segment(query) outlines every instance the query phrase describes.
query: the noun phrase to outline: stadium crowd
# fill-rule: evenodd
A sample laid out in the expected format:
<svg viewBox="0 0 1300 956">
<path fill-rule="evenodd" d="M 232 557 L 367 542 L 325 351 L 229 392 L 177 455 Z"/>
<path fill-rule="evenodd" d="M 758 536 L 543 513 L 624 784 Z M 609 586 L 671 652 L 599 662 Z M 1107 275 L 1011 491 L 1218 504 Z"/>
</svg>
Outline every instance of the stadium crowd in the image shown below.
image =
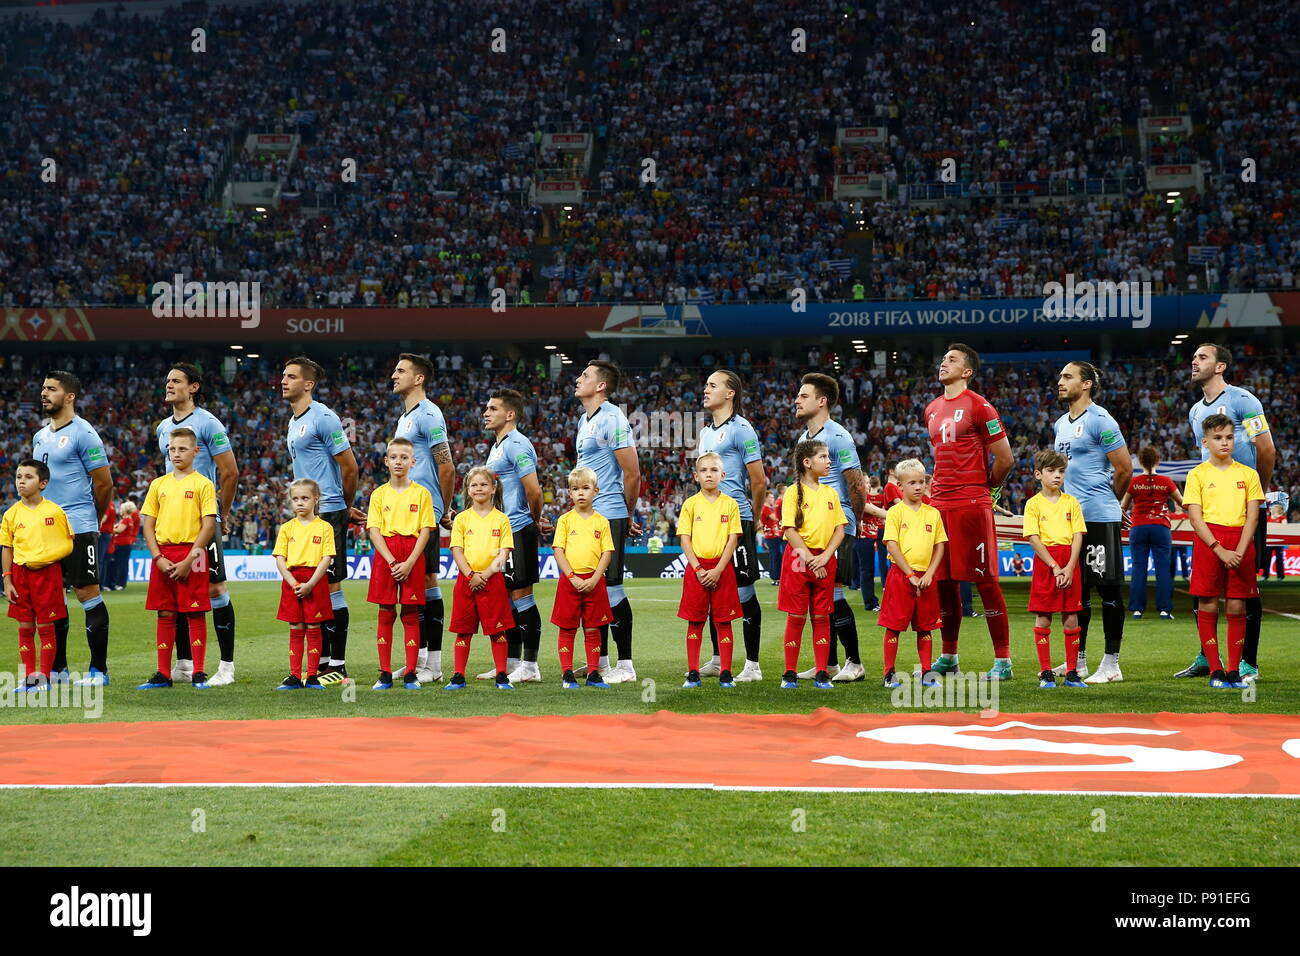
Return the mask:
<svg viewBox="0 0 1300 956">
<path fill-rule="evenodd" d="M 784 298 L 795 285 L 824 298 L 846 298 L 859 277 L 870 294 L 893 298 L 1033 295 L 1060 273 L 1152 281 L 1154 288 L 1293 288 L 1300 257 L 1296 167 L 1284 160 L 1300 138 L 1300 15 L 1282 0 L 1262 0 L 1225 30 L 1215 7 L 1150 1 L 1108 14 L 1095 4 L 913 6 L 757 3 L 726 11 L 698 0 L 628 4 L 621 0 L 503 0 L 485 9 L 466 0 L 364 1 L 336 9 L 332 4 L 210 9 L 207 57 L 191 51 L 190 13 L 178 6 L 153 22 L 119 13 L 72 25 L 20 17 L 0 40 L 12 93 L 0 105 L 0 213 L 11 226 L 0 240 L 0 299 L 13 305 L 136 304 L 160 275 L 262 281 L 264 306 L 482 303 L 499 286 L 515 301 L 741 301 Z M 1211 184 L 1171 207 L 1142 189 L 1034 208 L 996 204 L 1000 186 L 1144 175 L 1134 124 L 1139 116 L 1172 109 L 1193 114 L 1193 135 L 1155 143 L 1150 160 L 1207 162 Z M 538 169 L 571 169 L 572 157 L 542 153 L 542 133 L 567 123 L 592 130 L 599 161 L 584 183 L 592 197 L 568 216 L 539 215 L 527 197 Z M 278 176 L 284 205 L 257 213 L 221 209 L 223 182 Z M 901 196 L 865 208 L 831 198 L 835 173 L 879 173 Z M 928 209 L 906 199 L 907 186 L 938 182 L 947 158 L 967 200 Z M 247 132 L 297 132 L 302 144 L 293 162 L 241 153 Z M 834 142 L 837 127 L 884 125 L 884 142 L 850 154 Z M 242 58 L 218 54 L 228 44 L 258 48 L 273 67 L 250 80 Z M 1186 244 L 1220 247 L 1211 270 L 1181 272 Z M 870 230 L 871 262 L 854 253 L 849 232 Z M 501 26 L 506 51 L 484 54 L 465 38 L 486 44 Z M 56 160 L 58 180 L 33 189 L 47 156 Z M 1257 182 L 1240 181 L 1242 159 L 1255 161 Z M 1103 53 L 1088 42 L 1098 25 L 1109 31 Z M 344 181 L 343 159 L 357 160 L 356 183 Z M 643 182 L 644 158 L 655 159 L 655 181 Z M 432 64 L 422 71 L 393 68 L 408 61 Z"/>
<path fill-rule="evenodd" d="M 887 369 L 817 351 L 807 357 L 776 359 L 725 350 L 684 365 L 667 354 L 656 368 L 633 369 L 616 400 L 624 402 L 636 434 L 644 482 L 637 512 L 644 528 L 675 544 L 675 521 L 681 504 L 693 491 L 690 448 L 704 418 L 700 407 L 702 382 L 714 367 L 742 368 L 748 383 L 742 408 L 764 441 L 765 465 L 776 489 L 794 480 L 788 457 L 800 429 L 791 409 L 800 376 L 807 370 L 837 370 L 842 399 L 832 415 L 852 433 L 867 474 L 883 474 L 889 463 L 912 456 L 929 462 L 932 452 L 919 413 L 939 389 L 932 364 L 902 351 Z M 166 413 L 161 388 L 170 360 L 158 355 L 146 359 L 102 352 L 96 355 L 42 356 L 39 367 L 19 354 L 9 356 L 0 372 L 0 474 L 26 455 L 42 419 L 38 399 L 41 373 L 49 367 L 70 367 L 87 385 L 78 412 L 100 432 L 112 461 L 120 499 L 140 499 L 162 463 L 153 430 Z M 427 395 L 445 411 L 459 474 L 485 461 L 493 438 L 482 430 L 481 412 L 493 388 L 516 387 L 526 396 L 526 417 L 519 427 L 537 448 L 546 515 L 553 520 L 567 507 L 566 476 L 574 461 L 573 441 L 580 407 L 571 395 L 579 365 L 565 365 L 554 377 L 543 362 L 488 354 L 457 363 L 443 352 Z M 231 548 L 265 546 L 287 514 L 284 492 L 291 470 L 283 440 L 288 413 L 278 391 L 282 364 L 290 355 L 265 353 L 232 365 L 232 376 L 223 374 L 223 357 L 212 353 L 198 358 L 209 374 L 199 401 L 227 425 L 242 472 L 233 515 L 225 527 Z M 1168 357 L 1120 359 L 1107 364 L 1100 401 L 1117 419 L 1132 451 L 1152 445 L 1166 461 L 1197 457 L 1187 426 L 1187 410 L 1196 395 L 1188 386 L 1185 358 L 1171 350 Z M 1002 415 L 1016 460 L 1001 503 L 1018 514 L 1034 491 L 1032 455 L 1052 442 L 1052 424 L 1060 413 L 1055 387 L 1060 363 L 1033 362 L 1016 365 L 986 365 L 974 386 Z M 315 395 L 341 415 L 358 456 L 361 495 L 384 481 L 383 451 L 400 411 L 388 384 L 394 356 L 376 351 L 322 359 L 328 373 Z M 1293 520 L 1300 520 L 1300 467 L 1286 451 L 1300 444 L 1300 422 L 1288 411 L 1300 387 L 1300 366 L 1293 356 L 1242 355 L 1231 378 L 1257 395 L 1268 413 L 1280 454 L 1273 484 L 1290 495 Z"/>
</svg>

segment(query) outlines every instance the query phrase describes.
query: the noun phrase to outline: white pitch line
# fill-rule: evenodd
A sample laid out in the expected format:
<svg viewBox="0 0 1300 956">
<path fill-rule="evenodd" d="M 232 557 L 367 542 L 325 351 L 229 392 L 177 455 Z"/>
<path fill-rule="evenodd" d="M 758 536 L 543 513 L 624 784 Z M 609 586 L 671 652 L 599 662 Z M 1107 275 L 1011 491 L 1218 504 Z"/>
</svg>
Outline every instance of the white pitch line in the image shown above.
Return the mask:
<svg viewBox="0 0 1300 956">
<path fill-rule="evenodd" d="M 365 788 L 481 788 L 542 789 L 639 789 L 732 792 L 865 793 L 883 793 L 1042 796 L 1084 796 L 1300 799 L 1300 794 L 1118 791 L 1092 790 L 1034 790 L 856 787 L 774 786 L 721 785 L 706 783 L 688 783 L 504 782 L 453 783 L 449 782 L 385 782 L 373 783 L 351 782 L 250 783 L 240 782 L 208 783 L 180 783 L 41 784 L 0 784 L 0 789 L 70 790 L 89 789 L 186 789 L 203 787 L 246 789 L 263 788 L 284 789 L 338 787 Z"/>
</svg>

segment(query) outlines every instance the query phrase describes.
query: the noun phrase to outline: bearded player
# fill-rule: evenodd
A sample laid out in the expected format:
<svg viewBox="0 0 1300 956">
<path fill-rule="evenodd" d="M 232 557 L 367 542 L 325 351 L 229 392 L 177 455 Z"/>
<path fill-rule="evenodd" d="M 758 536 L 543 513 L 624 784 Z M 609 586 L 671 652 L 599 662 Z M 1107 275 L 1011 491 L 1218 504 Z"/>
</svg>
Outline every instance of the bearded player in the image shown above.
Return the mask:
<svg viewBox="0 0 1300 956">
<path fill-rule="evenodd" d="M 936 576 L 942 619 L 942 653 L 932 669 L 941 674 L 958 673 L 958 642 L 962 613 L 960 582 L 972 582 L 980 592 L 995 655 L 994 665 L 985 677 L 990 680 L 1012 679 L 1007 611 L 998 578 L 997 548 L 991 489 L 1000 489 L 1013 465 L 1013 456 L 1000 417 L 987 401 L 968 387 L 981 366 L 978 353 L 966 344 L 952 344 L 942 358 L 937 376 L 945 392 L 927 405 L 924 415 L 934 452 L 932 503 L 941 513 L 949 542 Z M 993 459 L 991 471 L 987 460 L 991 452 Z"/>
</svg>

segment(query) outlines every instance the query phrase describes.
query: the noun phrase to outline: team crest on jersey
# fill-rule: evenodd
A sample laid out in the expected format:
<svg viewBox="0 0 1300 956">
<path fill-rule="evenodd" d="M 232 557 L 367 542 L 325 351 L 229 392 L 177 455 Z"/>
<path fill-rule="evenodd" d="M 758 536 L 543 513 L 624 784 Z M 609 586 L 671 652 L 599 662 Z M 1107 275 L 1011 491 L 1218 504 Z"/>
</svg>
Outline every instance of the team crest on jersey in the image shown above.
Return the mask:
<svg viewBox="0 0 1300 956">
<path fill-rule="evenodd" d="M 954 423 L 959 422 L 963 419 L 964 415 L 964 409 L 959 409 L 955 410 L 953 419 Z"/>
<path fill-rule="evenodd" d="M 1081 437 L 1083 434 L 1083 423 L 1081 422 L 1076 424 L 1075 428 L 1074 437 Z"/>
<path fill-rule="evenodd" d="M 61 436 L 56 446 L 61 449 L 67 446 L 70 438 L 66 435 Z"/>
<path fill-rule="evenodd" d="M 298 432 L 298 437 L 305 437 L 307 430 L 307 425 L 304 423 L 300 425 Z"/>
<path fill-rule="evenodd" d="M 1215 414 L 1221 414 L 1226 415 L 1227 413 L 1226 405 L 1221 405 L 1215 408 Z"/>
<path fill-rule="evenodd" d="M 45 520 L 45 526 L 51 526 L 55 525 L 55 517 L 46 517 Z"/>
</svg>

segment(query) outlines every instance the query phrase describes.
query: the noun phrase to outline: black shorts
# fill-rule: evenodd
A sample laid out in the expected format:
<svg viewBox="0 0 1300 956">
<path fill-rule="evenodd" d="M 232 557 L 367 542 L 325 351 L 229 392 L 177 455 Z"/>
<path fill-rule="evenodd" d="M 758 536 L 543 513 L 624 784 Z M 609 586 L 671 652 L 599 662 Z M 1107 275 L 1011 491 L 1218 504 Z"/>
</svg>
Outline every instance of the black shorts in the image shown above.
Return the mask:
<svg viewBox="0 0 1300 956">
<path fill-rule="evenodd" d="M 98 531 L 73 534 L 73 548 L 70 554 L 61 561 L 64 585 L 76 588 L 83 588 L 99 584 L 99 573 L 100 563 L 108 557 L 99 553 L 100 535 Z"/>
<path fill-rule="evenodd" d="M 347 509 L 320 514 L 321 519 L 328 523 L 331 527 L 333 532 L 336 552 L 327 572 L 327 580 L 331 583 L 338 583 L 343 581 L 348 577 L 347 556 L 347 533 L 351 511 Z"/>
<path fill-rule="evenodd" d="M 1122 585 L 1125 578 L 1121 534 L 1121 522 L 1087 522 L 1080 558 L 1083 576 L 1082 581 L 1085 588 L 1100 585 Z"/>
<path fill-rule="evenodd" d="M 737 587 L 753 586 L 761 577 L 761 568 L 758 556 L 755 521 L 742 519 L 741 524 L 741 536 L 733 556 Z"/>
<path fill-rule="evenodd" d="M 529 587 L 537 583 L 539 579 L 539 535 L 536 523 L 531 523 L 512 533 L 514 547 L 504 568 L 505 582 L 508 589 L 513 590 Z"/>
<path fill-rule="evenodd" d="M 1254 545 L 1258 571 L 1263 571 L 1267 569 L 1267 563 L 1270 556 L 1267 544 L 1267 506 L 1261 506 L 1259 518 L 1254 537 Z"/>
<path fill-rule="evenodd" d="M 608 522 L 611 528 L 612 542 L 614 549 L 610 564 L 605 575 L 606 587 L 620 586 L 623 582 L 625 546 L 630 522 L 630 518 L 609 518 Z"/>
<path fill-rule="evenodd" d="M 851 535 L 847 531 L 836 553 L 837 565 L 835 579 L 836 587 L 851 587 L 856 584 L 855 567 L 855 549 L 856 535 Z"/>
<path fill-rule="evenodd" d="M 209 570 L 209 583 L 222 583 L 227 580 L 224 562 L 224 546 L 223 537 L 224 531 L 222 523 L 218 521 L 214 535 L 212 539 L 206 548 L 206 558 Z"/>
</svg>

